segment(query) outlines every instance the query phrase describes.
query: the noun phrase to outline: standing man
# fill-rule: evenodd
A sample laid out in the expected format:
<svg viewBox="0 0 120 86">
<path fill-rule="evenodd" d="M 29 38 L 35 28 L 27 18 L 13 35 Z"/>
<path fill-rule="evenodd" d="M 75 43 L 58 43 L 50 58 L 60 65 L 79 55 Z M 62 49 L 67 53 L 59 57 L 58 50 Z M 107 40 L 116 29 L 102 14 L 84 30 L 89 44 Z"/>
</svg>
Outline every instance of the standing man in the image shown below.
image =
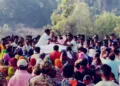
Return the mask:
<svg viewBox="0 0 120 86">
<path fill-rule="evenodd" d="M 46 29 L 44 33 L 41 37 L 36 45 L 37 46 L 43 45 L 47 45 L 50 39 L 50 35 L 49 37 L 50 33 L 50 29 Z"/>
<path fill-rule="evenodd" d="M 77 52 L 78 51 L 77 46 L 77 44 L 73 37 L 73 36 L 70 32 L 67 37 L 67 39 L 65 43 L 66 46 L 71 47 L 74 52 Z"/>
</svg>

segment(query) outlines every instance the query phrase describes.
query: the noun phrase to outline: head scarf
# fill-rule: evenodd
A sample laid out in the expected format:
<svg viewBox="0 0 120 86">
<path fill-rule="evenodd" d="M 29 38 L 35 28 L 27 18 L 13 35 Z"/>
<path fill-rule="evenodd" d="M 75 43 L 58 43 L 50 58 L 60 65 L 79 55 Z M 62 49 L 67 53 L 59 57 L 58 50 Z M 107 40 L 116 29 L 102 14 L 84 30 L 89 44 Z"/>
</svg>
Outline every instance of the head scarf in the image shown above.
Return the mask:
<svg viewBox="0 0 120 86">
<path fill-rule="evenodd" d="M 62 61 L 61 63 L 60 59 L 56 59 L 55 62 L 55 66 L 59 68 L 62 68 Z"/>
<path fill-rule="evenodd" d="M 17 67 L 17 59 L 15 58 L 11 58 L 9 62 L 9 66 L 16 67 Z"/>
<path fill-rule="evenodd" d="M 25 59 L 24 56 L 20 56 L 19 59 L 19 60 L 24 59 Z"/>
<path fill-rule="evenodd" d="M 15 71 L 13 67 L 9 67 L 8 72 L 8 77 L 7 75 L 6 79 L 8 82 L 10 78 L 14 75 Z"/>
<path fill-rule="evenodd" d="M 9 62 L 10 58 L 10 57 L 7 53 L 3 55 L 3 58 L 4 62 Z"/>
<path fill-rule="evenodd" d="M 33 58 L 30 60 L 30 64 L 33 66 L 37 65 L 36 64 L 36 60 L 37 59 Z"/>
</svg>

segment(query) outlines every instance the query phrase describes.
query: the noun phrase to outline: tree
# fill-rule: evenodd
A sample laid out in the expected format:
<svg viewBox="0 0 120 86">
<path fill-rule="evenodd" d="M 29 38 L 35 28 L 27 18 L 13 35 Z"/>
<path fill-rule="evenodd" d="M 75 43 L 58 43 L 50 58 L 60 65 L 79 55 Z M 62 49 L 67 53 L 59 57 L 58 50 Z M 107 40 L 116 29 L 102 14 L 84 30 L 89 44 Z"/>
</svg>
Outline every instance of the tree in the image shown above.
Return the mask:
<svg viewBox="0 0 120 86">
<path fill-rule="evenodd" d="M 114 32 L 114 28 L 116 27 L 117 18 L 118 17 L 114 15 L 116 14 L 105 12 L 101 15 L 97 16 L 96 20 L 95 21 L 95 26 L 94 31 L 98 34 L 102 36 L 106 34 L 109 34 Z"/>
<path fill-rule="evenodd" d="M 78 0 L 62 0 L 62 1 L 58 6 L 58 7 L 53 13 L 51 17 L 53 28 L 53 30 L 58 32 L 60 34 L 64 34 L 68 32 L 70 32 L 74 34 L 84 33 L 86 34 L 90 27 L 91 23 L 90 18 L 89 9 L 86 3 L 82 2 L 81 2 Z"/>
</svg>

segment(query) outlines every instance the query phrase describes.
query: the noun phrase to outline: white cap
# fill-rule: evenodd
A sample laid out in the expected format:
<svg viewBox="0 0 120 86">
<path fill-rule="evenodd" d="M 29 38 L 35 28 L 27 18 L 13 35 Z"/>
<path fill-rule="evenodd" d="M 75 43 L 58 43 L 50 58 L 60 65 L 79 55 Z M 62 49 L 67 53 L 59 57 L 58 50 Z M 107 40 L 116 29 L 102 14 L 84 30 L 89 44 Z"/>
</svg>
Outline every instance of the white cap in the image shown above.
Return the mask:
<svg viewBox="0 0 120 86">
<path fill-rule="evenodd" d="M 26 60 L 24 59 L 20 59 L 21 60 L 18 60 L 17 64 L 18 68 L 20 66 L 27 66 L 28 64 Z"/>
</svg>

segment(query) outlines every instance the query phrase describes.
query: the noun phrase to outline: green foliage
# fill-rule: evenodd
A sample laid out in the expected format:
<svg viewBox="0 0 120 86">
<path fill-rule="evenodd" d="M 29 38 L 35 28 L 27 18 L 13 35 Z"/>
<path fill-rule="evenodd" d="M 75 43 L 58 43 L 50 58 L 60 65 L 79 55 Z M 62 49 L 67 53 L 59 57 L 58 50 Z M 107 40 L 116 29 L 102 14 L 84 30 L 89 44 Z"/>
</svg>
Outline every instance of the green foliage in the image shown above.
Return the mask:
<svg viewBox="0 0 120 86">
<path fill-rule="evenodd" d="M 58 32 L 60 34 L 64 34 L 68 32 L 72 32 L 74 34 L 85 33 L 85 35 L 88 30 L 89 32 L 89 28 L 91 24 L 89 12 L 89 9 L 86 3 L 75 0 L 71 2 L 71 0 L 67 0 L 67 3 L 66 0 L 62 0 L 62 1 L 58 6 L 58 7 L 53 13 L 51 17 L 53 28 L 53 30 Z"/>
<path fill-rule="evenodd" d="M 98 34 L 103 34 L 101 35 L 109 34 L 114 32 L 114 29 L 117 25 L 117 21 L 118 17 L 116 16 L 114 15 L 116 14 L 105 12 L 101 15 L 97 16 L 95 23 L 95 32 Z"/>
</svg>

